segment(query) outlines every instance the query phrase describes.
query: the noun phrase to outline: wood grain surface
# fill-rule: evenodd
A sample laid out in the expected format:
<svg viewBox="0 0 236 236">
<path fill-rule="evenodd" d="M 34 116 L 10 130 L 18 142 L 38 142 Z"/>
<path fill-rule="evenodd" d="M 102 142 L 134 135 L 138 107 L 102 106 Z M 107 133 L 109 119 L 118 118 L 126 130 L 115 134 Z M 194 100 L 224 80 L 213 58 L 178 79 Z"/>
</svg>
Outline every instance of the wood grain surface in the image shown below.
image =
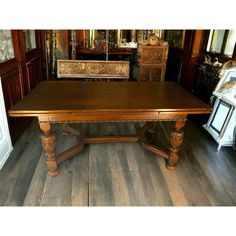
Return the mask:
<svg viewBox="0 0 236 236">
<path fill-rule="evenodd" d="M 145 112 L 153 112 L 160 113 L 162 112 L 191 114 L 208 113 L 211 111 L 211 107 L 204 103 L 185 90 L 178 84 L 171 82 L 101 82 L 75 81 L 47 81 L 40 84 L 28 95 L 14 106 L 9 112 L 10 116 L 38 116 L 41 114 L 52 114 L 73 112 L 81 115 L 86 112 L 87 114 L 94 113 L 119 112 L 124 115 L 126 114 Z"/>
</svg>

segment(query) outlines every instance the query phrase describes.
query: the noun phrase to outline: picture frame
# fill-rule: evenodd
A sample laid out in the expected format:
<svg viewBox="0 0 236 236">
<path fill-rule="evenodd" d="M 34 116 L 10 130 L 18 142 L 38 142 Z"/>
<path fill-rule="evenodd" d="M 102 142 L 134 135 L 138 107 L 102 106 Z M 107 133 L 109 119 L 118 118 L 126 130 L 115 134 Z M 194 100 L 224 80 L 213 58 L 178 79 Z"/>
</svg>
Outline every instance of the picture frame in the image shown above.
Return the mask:
<svg viewBox="0 0 236 236">
<path fill-rule="evenodd" d="M 228 82 L 236 82 L 236 68 L 232 68 L 230 69 L 224 70 L 221 77 L 220 78 L 220 79 L 214 91 L 214 93 L 216 93 L 220 91 L 225 83 Z"/>
<path fill-rule="evenodd" d="M 211 135 L 218 144 L 217 152 L 218 151 L 220 151 L 221 147 L 224 146 L 229 146 L 233 147 L 235 141 L 236 127 L 236 112 L 235 105 L 218 97 L 216 97 L 216 100 L 214 104 L 213 110 L 209 118 L 207 123 L 203 125 L 203 128 L 205 128 L 207 132 Z"/>
<path fill-rule="evenodd" d="M 210 123 L 210 127 L 217 133 L 220 135 L 222 132 L 224 128 L 227 124 L 230 113 L 231 114 L 233 107 L 231 104 L 224 102 L 226 101 L 219 100 L 219 103 L 218 103 L 213 116 Z"/>
</svg>

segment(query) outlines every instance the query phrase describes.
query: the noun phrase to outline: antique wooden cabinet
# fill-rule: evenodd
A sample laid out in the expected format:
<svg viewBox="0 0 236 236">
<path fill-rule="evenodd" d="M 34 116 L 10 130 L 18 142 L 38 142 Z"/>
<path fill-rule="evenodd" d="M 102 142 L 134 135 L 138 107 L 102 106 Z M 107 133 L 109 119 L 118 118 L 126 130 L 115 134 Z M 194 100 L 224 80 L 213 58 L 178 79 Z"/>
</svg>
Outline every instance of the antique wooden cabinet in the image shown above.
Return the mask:
<svg viewBox="0 0 236 236">
<path fill-rule="evenodd" d="M 160 45 L 162 46 L 154 45 L 140 45 L 138 46 L 139 60 L 139 81 L 164 81 L 165 79 L 166 64 L 167 60 L 168 52 L 168 45 Z"/>
<path fill-rule="evenodd" d="M 195 78 L 193 82 L 192 91 L 195 95 L 205 102 L 208 103 L 210 103 L 210 99 L 214 90 L 220 79 L 219 77 L 220 69 L 222 68 L 208 64 L 202 63 L 200 63 L 196 65 L 196 71 Z"/>
<path fill-rule="evenodd" d="M 30 30 L 0 30 L 0 73 L 2 85 L 4 101 L 5 102 L 6 112 L 15 104 L 31 91 L 43 78 L 42 47 L 41 42 L 40 31 Z M 9 117 L 7 113 L 7 118 L 10 132 L 13 143 L 22 132 L 29 123 L 31 119 L 23 118 L 17 118 Z"/>
</svg>

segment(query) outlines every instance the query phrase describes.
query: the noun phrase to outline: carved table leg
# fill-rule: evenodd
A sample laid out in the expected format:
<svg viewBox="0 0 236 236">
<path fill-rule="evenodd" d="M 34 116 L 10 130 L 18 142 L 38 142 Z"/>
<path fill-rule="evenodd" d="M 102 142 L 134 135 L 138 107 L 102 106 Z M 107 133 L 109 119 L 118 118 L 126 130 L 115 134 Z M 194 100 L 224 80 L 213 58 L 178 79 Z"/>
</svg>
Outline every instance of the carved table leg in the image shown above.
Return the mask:
<svg viewBox="0 0 236 236">
<path fill-rule="evenodd" d="M 51 176 L 55 176 L 58 175 L 59 171 L 57 166 L 56 155 L 56 138 L 55 134 L 52 129 L 52 124 L 46 122 L 43 122 L 39 123 L 40 128 L 42 131 L 41 140 L 42 142 L 42 146 L 45 152 L 46 156 L 46 164 L 49 171 L 48 170 L 48 174 Z"/>
<path fill-rule="evenodd" d="M 182 130 L 185 124 L 185 121 L 176 121 L 175 123 L 175 127 L 171 130 L 170 137 L 170 148 L 169 157 L 170 158 L 166 159 L 166 168 L 172 170 L 173 168 L 174 170 L 179 159 L 179 157 L 178 152 L 183 141 L 183 137 L 184 133 L 183 130 Z"/>
</svg>

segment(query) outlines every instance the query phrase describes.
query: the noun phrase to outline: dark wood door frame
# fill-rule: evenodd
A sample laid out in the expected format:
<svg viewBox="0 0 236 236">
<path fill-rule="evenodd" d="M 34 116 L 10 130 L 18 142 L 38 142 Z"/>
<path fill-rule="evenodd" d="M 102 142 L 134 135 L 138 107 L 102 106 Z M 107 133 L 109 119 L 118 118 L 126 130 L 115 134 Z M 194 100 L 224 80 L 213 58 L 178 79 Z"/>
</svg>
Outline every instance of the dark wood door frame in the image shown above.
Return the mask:
<svg viewBox="0 0 236 236">
<path fill-rule="evenodd" d="M 203 51 L 206 47 L 206 42 L 207 30 L 186 30 L 185 33 L 184 44 L 183 49 L 170 48 L 169 50 L 167 66 L 167 73 L 166 80 L 174 80 L 174 81 L 179 83 L 184 87 L 189 90 L 191 90 L 192 85 L 194 77 L 195 69 L 195 64 L 199 61 L 202 56 Z M 175 78 L 171 78 L 171 71 L 173 71 L 173 65 L 177 66 L 175 65 L 179 63 L 179 67 L 177 70 L 175 74 Z"/>
</svg>

